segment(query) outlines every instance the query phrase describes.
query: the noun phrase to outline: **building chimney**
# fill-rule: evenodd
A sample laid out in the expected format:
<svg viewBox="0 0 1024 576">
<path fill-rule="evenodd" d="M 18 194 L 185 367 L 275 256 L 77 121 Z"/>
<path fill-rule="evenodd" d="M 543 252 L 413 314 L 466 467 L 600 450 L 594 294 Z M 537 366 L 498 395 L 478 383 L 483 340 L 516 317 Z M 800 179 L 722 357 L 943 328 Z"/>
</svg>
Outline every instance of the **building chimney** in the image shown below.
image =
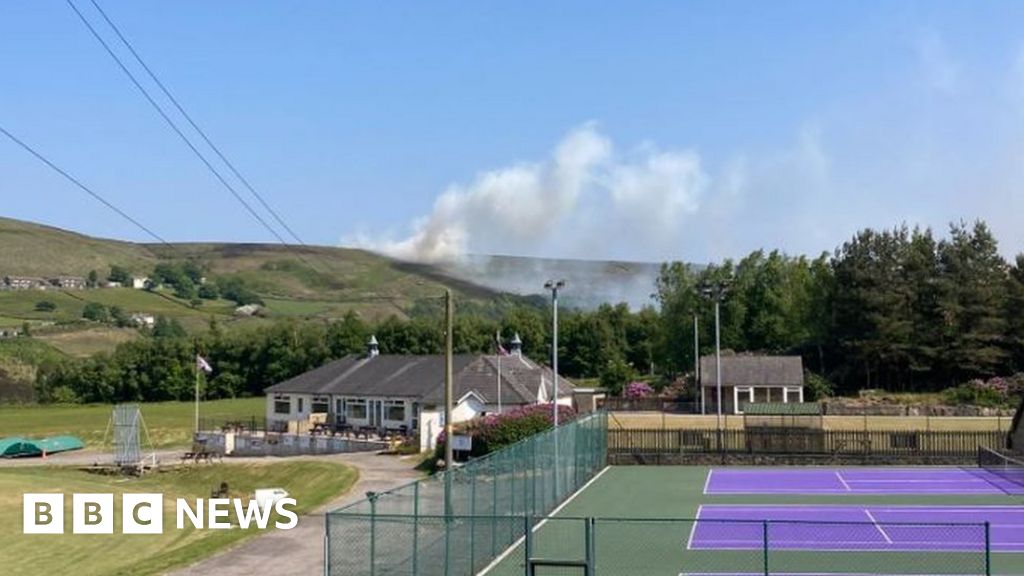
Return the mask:
<svg viewBox="0 0 1024 576">
<path fill-rule="evenodd" d="M 522 357 L 522 341 L 518 333 L 515 333 L 513 338 L 510 342 L 510 354 L 517 357 Z"/>
<path fill-rule="evenodd" d="M 379 355 L 379 345 L 375 335 L 372 335 L 367 343 L 367 357 L 371 358 L 375 357 Z"/>
</svg>

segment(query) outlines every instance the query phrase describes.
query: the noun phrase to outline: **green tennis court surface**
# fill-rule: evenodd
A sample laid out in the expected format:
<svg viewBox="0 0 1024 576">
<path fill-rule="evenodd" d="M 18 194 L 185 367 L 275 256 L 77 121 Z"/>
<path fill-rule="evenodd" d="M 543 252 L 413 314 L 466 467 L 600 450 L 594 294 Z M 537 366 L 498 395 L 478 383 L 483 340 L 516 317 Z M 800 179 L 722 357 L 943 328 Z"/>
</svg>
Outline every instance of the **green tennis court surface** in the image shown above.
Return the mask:
<svg viewBox="0 0 1024 576">
<path fill-rule="evenodd" d="M 771 574 L 818 575 L 1024 574 L 1024 556 L 1016 542 L 1024 540 L 1024 500 L 997 490 L 964 490 L 960 493 L 937 493 L 821 491 L 804 495 L 769 489 L 762 493 L 705 494 L 710 470 L 705 467 L 668 466 L 656 467 L 609 467 L 576 494 L 553 515 L 535 524 L 529 544 L 531 558 L 558 561 L 582 560 L 587 556 L 588 542 L 597 575 L 764 574 L 766 563 Z M 520 540 L 484 572 L 490 576 L 519 576 L 525 573 L 526 541 Z M 916 479 L 947 478 L 958 473 L 949 468 L 901 468 L 913 472 Z M 539 576 L 585 574 L 580 567 L 538 565 L 534 573 Z M 719 470 L 771 473 L 771 468 L 724 468 Z M 825 469 L 785 468 L 788 472 L 804 470 L 816 475 Z M 907 515 L 886 512 L 917 511 Z"/>
</svg>

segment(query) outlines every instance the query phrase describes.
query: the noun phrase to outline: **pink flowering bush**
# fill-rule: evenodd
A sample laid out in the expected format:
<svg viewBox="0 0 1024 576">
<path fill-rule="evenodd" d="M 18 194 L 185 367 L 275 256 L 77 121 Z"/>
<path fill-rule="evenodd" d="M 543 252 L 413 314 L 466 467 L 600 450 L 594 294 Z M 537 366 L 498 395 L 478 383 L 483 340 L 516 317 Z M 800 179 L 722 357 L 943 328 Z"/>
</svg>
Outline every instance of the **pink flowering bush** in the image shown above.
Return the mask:
<svg viewBox="0 0 1024 576">
<path fill-rule="evenodd" d="M 1018 374 L 1009 378 L 994 377 L 987 380 L 974 379 L 953 388 L 947 389 L 944 393 L 944 400 L 950 404 L 983 406 L 992 407 L 1005 406 L 1014 402 L 1024 390 L 1024 376 Z"/>
<path fill-rule="evenodd" d="M 553 417 L 552 404 L 540 404 L 513 408 L 500 414 L 491 414 L 454 425 L 454 433 L 458 435 L 468 435 L 473 437 L 472 456 L 482 456 L 548 429 L 552 427 Z M 560 425 L 576 418 L 576 411 L 569 406 L 559 405 L 558 410 Z M 442 430 L 437 439 L 436 457 L 443 458 L 446 435 Z"/>
<path fill-rule="evenodd" d="M 634 381 L 627 385 L 624 390 L 624 397 L 631 399 L 636 399 L 648 397 L 653 395 L 655 391 L 650 385 L 645 382 Z"/>
</svg>

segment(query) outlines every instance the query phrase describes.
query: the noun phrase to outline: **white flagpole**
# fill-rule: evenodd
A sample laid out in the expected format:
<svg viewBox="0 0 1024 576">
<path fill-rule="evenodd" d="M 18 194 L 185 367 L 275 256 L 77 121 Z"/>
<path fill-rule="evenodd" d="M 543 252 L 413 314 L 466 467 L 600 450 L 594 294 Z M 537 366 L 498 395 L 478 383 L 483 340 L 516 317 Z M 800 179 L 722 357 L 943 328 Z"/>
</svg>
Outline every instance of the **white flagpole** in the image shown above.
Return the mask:
<svg viewBox="0 0 1024 576">
<path fill-rule="evenodd" d="M 197 354 L 193 364 L 194 364 L 195 378 L 194 418 L 195 422 L 195 433 L 197 434 L 200 432 L 199 427 L 199 398 L 200 378 L 199 371 L 200 371 L 198 354 Z"/>
</svg>

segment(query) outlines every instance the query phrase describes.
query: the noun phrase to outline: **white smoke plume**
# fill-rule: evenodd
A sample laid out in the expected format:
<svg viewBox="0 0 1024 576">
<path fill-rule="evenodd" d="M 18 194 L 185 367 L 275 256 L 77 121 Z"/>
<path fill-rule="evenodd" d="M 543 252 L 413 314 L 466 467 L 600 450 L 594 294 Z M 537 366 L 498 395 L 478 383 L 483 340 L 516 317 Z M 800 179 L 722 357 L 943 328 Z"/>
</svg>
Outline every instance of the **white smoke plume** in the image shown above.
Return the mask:
<svg viewBox="0 0 1024 576">
<path fill-rule="evenodd" d="M 565 256 L 570 247 L 586 245 L 591 258 L 614 257 L 593 244 L 609 234 L 629 234 L 628 243 L 647 242 L 664 247 L 670 244 L 683 218 L 696 211 L 708 180 L 697 154 L 689 151 L 659 151 L 650 146 L 624 160 L 617 157 L 612 142 L 592 123 L 583 124 L 565 135 L 547 160 L 513 165 L 480 173 L 471 183 L 450 185 L 436 200 L 431 213 L 413 222 L 408 237 L 398 240 L 349 237 L 346 242 L 406 260 L 422 262 L 447 262 L 469 253 L 521 253 L 539 250 Z"/>
</svg>

